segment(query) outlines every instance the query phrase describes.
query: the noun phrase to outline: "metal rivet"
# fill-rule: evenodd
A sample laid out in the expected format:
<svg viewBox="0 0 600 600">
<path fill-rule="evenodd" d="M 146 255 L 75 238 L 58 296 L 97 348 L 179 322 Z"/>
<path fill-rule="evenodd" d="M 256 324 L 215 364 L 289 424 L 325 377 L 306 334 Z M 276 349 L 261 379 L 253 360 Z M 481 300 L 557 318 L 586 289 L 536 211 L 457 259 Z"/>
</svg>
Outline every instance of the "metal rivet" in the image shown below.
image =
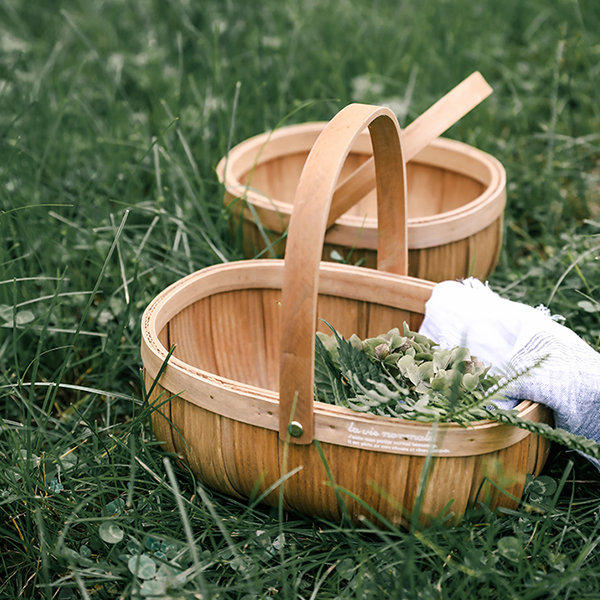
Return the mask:
<svg viewBox="0 0 600 600">
<path fill-rule="evenodd" d="M 293 437 L 299 437 L 303 434 L 304 430 L 303 426 L 300 422 L 296 421 L 292 421 L 288 426 L 288 433 Z"/>
</svg>

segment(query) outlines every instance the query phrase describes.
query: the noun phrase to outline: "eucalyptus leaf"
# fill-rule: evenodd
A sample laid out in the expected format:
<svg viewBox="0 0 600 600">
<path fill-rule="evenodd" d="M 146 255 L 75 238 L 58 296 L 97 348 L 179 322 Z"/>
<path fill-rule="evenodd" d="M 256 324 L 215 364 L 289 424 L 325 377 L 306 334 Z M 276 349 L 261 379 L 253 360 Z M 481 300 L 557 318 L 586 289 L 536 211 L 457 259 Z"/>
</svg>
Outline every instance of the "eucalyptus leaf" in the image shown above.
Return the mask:
<svg viewBox="0 0 600 600">
<path fill-rule="evenodd" d="M 406 371 L 406 375 L 411 382 L 416 386 L 422 381 L 420 370 L 415 361 L 413 363 L 407 366 Z"/>
<path fill-rule="evenodd" d="M 406 354 L 397 360 L 397 365 L 401 373 L 406 376 L 409 367 L 415 366 L 415 361 L 413 356 Z"/>
<path fill-rule="evenodd" d="M 475 390 L 479 382 L 479 377 L 471 373 L 465 373 L 462 378 L 462 386 L 469 391 Z"/>
<path fill-rule="evenodd" d="M 315 361 L 314 382 L 316 399 L 320 401 L 327 402 L 344 406 L 346 403 L 347 395 L 343 380 L 336 360 L 332 354 L 335 350 L 326 348 L 318 335 L 315 344 Z M 337 355 L 337 348 L 334 353 Z"/>
<path fill-rule="evenodd" d="M 432 361 L 433 365 L 433 369 L 435 373 L 443 371 L 447 368 L 450 358 L 451 352 L 448 350 L 441 349 L 434 353 Z"/>
</svg>

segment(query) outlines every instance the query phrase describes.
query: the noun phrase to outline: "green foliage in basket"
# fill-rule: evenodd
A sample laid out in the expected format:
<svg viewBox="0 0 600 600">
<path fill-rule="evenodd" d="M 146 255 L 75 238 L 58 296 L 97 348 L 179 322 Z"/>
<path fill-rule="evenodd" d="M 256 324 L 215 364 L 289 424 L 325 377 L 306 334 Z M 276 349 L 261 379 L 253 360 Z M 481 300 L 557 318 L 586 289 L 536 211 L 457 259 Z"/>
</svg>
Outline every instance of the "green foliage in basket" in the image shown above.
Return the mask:
<svg viewBox="0 0 600 600">
<path fill-rule="evenodd" d="M 315 386 L 317 399 L 338 404 L 358 411 L 423 421 L 451 421 L 466 423 L 487 417 L 481 403 L 490 404 L 498 387 L 498 378 L 489 373 L 489 367 L 471 355 L 467 348 L 459 347 L 444 349 L 425 336 L 413 331 L 404 323 L 402 333 L 396 328 L 380 336 L 362 340 L 355 334 L 347 341 L 332 328 L 333 334 L 316 333 Z"/>
<path fill-rule="evenodd" d="M 543 423 L 528 421 L 519 416 L 519 411 L 499 408 L 494 402 L 508 385 L 524 373 L 515 373 L 511 378 L 497 377 L 489 373 L 489 368 L 472 356 L 466 347 L 443 349 L 424 335 L 414 332 L 404 322 L 402 334 L 397 327 L 382 335 L 362 340 L 355 333 L 347 341 L 330 325 L 332 336 L 318 331 L 316 337 L 315 368 L 315 398 L 320 401 L 339 405 L 361 412 L 420 421 L 456 422 L 466 426 L 477 420 L 488 419 L 524 429 L 594 458 L 600 459 L 600 445 L 589 439 Z"/>
</svg>

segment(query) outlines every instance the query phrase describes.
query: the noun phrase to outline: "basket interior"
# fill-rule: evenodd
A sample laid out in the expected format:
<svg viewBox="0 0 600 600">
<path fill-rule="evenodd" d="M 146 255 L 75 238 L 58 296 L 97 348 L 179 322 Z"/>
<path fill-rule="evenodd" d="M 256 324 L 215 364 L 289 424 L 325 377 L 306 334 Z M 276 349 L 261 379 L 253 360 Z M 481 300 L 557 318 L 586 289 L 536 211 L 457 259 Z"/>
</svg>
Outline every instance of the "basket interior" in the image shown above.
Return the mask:
<svg viewBox="0 0 600 600">
<path fill-rule="evenodd" d="M 479 180 L 454 170 L 423 162 L 412 160 L 407 165 L 408 215 L 412 219 L 432 216 L 465 206 L 480 196 L 487 187 Z M 245 185 L 249 185 L 268 197 L 289 204 L 293 203 L 296 189 L 308 152 L 297 152 L 276 157 L 260 162 L 251 169 L 240 175 L 240 182 Z M 374 190 L 348 211 L 348 215 L 376 217 L 376 195 Z M 351 174 L 354 170 L 369 158 L 369 154 L 352 152 L 348 157 L 342 171 L 340 180 Z"/>
<path fill-rule="evenodd" d="M 236 381 L 274 391 L 278 390 L 281 291 L 274 289 L 244 289 L 216 293 L 201 299 L 184 308 L 168 322 L 159 335 L 162 344 L 167 348 L 175 344 L 175 356 L 191 366 Z M 423 318 L 423 314 L 370 302 L 323 294 L 318 297 L 318 330 L 331 332 L 323 320 L 329 323 L 346 338 L 355 333 L 362 338 L 374 336 L 388 331 L 395 326 L 400 328 L 405 320 L 413 330 L 418 328 Z"/>
</svg>

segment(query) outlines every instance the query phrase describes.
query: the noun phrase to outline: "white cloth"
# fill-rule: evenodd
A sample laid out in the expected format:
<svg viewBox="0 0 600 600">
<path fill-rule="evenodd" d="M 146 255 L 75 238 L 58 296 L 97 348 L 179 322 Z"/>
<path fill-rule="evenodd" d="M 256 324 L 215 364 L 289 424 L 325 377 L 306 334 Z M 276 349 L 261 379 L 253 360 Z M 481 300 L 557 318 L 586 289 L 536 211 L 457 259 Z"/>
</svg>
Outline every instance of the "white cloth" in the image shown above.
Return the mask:
<svg viewBox="0 0 600 600">
<path fill-rule="evenodd" d="M 491 371 L 511 378 L 517 373 L 522 373 L 504 391 L 509 399 L 529 399 L 549 406 L 554 412 L 556 426 L 600 443 L 600 355 L 571 330 L 555 321 L 544 307 L 536 308 L 502 298 L 479 280 L 471 278 L 463 281 L 447 281 L 437 284 L 426 306 L 425 318 L 419 331 L 444 347 L 461 345 L 468 347 L 472 354 L 492 367 Z M 599 470 L 600 461 L 589 458 Z"/>
</svg>

